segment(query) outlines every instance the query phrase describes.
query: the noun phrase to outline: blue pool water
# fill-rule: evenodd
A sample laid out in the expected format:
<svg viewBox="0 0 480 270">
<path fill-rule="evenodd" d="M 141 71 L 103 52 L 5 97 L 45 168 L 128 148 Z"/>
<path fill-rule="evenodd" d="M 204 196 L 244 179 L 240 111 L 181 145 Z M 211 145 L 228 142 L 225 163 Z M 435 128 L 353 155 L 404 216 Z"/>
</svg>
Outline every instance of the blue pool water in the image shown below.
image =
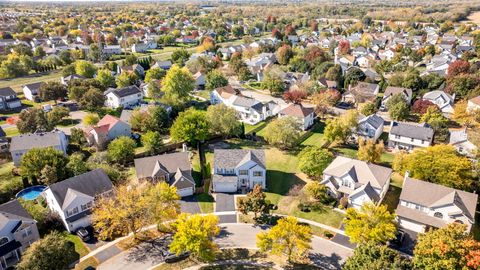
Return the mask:
<svg viewBox="0 0 480 270">
<path fill-rule="evenodd" d="M 25 200 L 33 200 L 37 198 L 40 194 L 46 187 L 47 186 L 34 186 L 24 189 L 18 193 L 17 192 L 16 198 L 22 198 Z"/>
</svg>

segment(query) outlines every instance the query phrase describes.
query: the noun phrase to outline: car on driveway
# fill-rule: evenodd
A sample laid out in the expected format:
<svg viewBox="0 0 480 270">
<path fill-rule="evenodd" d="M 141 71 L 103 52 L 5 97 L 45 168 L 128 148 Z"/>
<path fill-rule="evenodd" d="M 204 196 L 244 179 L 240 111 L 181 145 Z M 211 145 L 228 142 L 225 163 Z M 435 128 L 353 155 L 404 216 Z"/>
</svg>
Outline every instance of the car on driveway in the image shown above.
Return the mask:
<svg viewBox="0 0 480 270">
<path fill-rule="evenodd" d="M 91 235 L 87 229 L 83 227 L 81 227 L 76 231 L 76 235 L 80 237 L 79 238 L 84 242 L 87 242 L 91 240 Z"/>
</svg>

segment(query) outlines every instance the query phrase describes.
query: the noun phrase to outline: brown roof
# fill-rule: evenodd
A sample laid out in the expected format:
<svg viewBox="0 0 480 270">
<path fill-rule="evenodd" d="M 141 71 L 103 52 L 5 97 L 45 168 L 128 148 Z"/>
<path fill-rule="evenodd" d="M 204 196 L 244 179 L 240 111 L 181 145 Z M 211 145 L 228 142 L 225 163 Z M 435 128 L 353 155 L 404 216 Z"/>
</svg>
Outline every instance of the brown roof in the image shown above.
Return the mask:
<svg viewBox="0 0 480 270">
<path fill-rule="evenodd" d="M 396 95 L 394 94 L 404 93 L 409 97 L 413 96 L 412 95 L 412 90 L 407 88 L 402 87 L 398 87 L 388 86 L 385 90 L 384 96 L 386 97 L 390 95 Z"/>
<path fill-rule="evenodd" d="M 307 108 L 300 104 L 293 104 L 293 103 L 279 112 L 281 114 L 295 117 L 304 118 L 313 113 L 314 112 L 314 108 Z"/>
<path fill-rule="evenodd" d="M 478 97 L 475 97 L 469 100 L 469 101 L 478 105 L 480 105 L 480 96 L 476 96 Z"/>
</svg>

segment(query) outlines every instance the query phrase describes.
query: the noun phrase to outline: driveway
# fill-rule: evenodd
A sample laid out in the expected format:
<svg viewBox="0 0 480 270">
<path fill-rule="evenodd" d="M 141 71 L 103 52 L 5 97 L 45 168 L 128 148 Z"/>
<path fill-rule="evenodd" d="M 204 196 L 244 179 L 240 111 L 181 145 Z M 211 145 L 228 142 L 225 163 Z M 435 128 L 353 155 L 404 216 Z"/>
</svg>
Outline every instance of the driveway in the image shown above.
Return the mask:
<svg viewBox="0 0 480 270">
<path fill-rule="evenodd" d="M 85 117 L 88 113 L 84 111 L 79 110 L 77 111 L 73 111 L 69 113 L 69 117 L 73 120 L 77 120 L 79 122 L 76 125 L 67 127 L 58 127 L 56 128 L 64 132 L 65 134 L 70 135 L 71 133 L 71 128 L 78 128 L 83 129 L 84 127 L 84 126 L 82 122 Z"/>
<path fill-rule="evenodd" d="M 332 239 L 331 241 L 338 244 L 349 248 L 353 249 L 357 246 L 355 244 L 351 243 L 349 237 L 343 234 L 337 233 Z M 344 224 L 342 223 L 340 227 L 340 230 L 344 230 Z"/>
<path fill-rule="evenodd" d="M 197 200 L 195 196 L 187 196 L 189 197 L 185 197 L 180 200 L 181 212 L 190 213 L 192 214 L 201 213 L 201 209 L 200 208 Z"/>
<path fill-rule="evenodd" d="M 224 212 L 235 211 L 235 199 L 233 194 L 220 193 L 216 193 L 215 196 L 215 212 Z"/>
</svg>

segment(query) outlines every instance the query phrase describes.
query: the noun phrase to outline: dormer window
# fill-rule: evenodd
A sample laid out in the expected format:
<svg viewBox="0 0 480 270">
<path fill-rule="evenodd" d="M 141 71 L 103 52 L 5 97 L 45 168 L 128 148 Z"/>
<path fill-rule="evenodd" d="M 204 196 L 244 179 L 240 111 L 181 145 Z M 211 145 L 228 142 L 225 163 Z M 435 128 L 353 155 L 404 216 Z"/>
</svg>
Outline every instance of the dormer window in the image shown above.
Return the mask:
<svg viewBox="0 0 480 270">
<path fill-rule="evenodd" d="M 443 219 L 443 214 L 439 212 L 435 212 L 434 215 L 434 217 L 438 218 Z"/>
</svg>

